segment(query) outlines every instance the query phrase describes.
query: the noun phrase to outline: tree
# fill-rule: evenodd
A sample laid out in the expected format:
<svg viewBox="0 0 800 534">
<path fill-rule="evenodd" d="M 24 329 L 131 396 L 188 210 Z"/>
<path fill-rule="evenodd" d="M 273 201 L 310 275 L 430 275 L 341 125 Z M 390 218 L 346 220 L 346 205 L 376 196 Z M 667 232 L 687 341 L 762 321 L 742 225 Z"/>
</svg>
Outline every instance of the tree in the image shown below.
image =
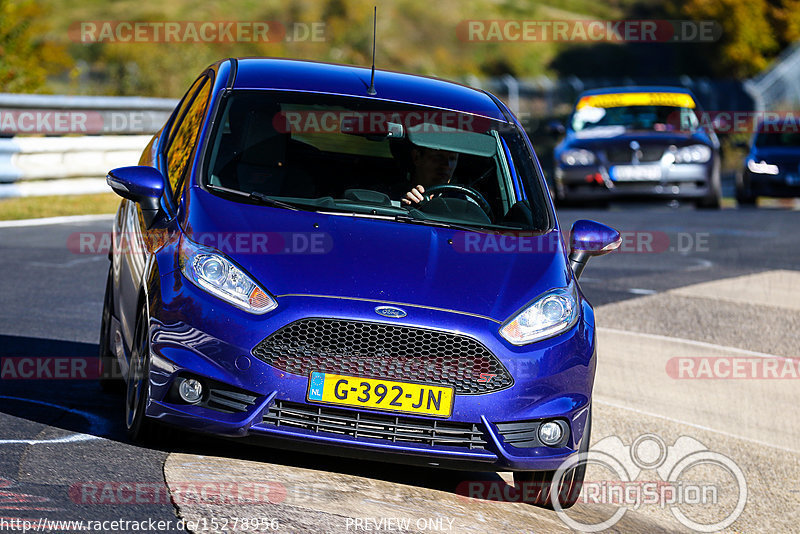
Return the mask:
<svg viewBox="0 0 800 534">
<path fill-rule="evenodd" d="M 64 47 L 44 38 L 45 29 L 40 22 L 45 9 L 30 0 L 0 0 L 0 92 L 39 92 L 44 90 L 48 74 L 66 69 L 72 63 Z"/>
</svg>

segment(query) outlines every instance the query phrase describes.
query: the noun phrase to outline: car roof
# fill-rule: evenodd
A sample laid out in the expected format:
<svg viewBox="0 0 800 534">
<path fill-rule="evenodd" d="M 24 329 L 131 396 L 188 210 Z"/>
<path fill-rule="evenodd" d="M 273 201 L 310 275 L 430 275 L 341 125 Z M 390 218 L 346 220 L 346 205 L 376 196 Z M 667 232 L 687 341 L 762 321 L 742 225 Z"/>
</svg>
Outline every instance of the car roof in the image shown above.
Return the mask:
<svg viewBox="0 0 800 534">
<path fill-rule="evenodd" d="M 691 91 L 683 87 L 673 86 L 621 86 L 619 87 L 607 87 L 588 90 L 585 91 L 580 94 L 579 98 L 585 96 L 609 94 L 630 93 L 649 92 L 676 93 L 693 95 Z"/>
<path fill-rule="evenodd" d="M 506 122 L 506 117 L 491 96 L 486 92 L 456 83 L 434 78 L 379 69 L 375 69 L 375 88 L 378 93 L 372 96 L 367 94 L 371 72 L 371 68 L 291 59 L 254 57 L 250 58 L 237 58 L 236 75 L 232 89 L 264 89 L 305 91 L 368 98 L 420 105 L 478 115 Z"/>
</svg>

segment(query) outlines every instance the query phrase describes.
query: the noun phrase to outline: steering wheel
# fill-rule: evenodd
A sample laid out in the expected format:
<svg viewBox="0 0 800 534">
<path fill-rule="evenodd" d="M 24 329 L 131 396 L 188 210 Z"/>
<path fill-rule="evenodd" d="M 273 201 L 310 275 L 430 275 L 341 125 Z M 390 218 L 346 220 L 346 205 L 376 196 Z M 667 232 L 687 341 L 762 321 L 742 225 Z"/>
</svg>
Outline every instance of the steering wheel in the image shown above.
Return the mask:
<svg viewBox="0 0 800 534">
<path fill-rule="evenodd" d="M 425 190 L 425 195 L 440 193 L 451 191 L 459 193 L 475 201 L 478 206 L 486 213 L 490 220 L 494 220 L 492 209 L 487 201 L 480 192 L 470 187 L 458 184 L 439 184 L 431 187 Z M 429 201 L 427 200 L 420 203 L 421 205 Z"/>
</svg>

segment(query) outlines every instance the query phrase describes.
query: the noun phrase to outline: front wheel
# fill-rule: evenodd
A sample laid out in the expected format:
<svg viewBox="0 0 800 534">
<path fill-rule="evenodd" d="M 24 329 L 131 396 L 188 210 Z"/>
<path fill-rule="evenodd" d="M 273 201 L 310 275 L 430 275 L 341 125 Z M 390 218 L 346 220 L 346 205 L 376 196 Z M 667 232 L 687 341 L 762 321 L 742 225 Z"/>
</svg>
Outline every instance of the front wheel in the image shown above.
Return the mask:
<svg viewBox="0 0 800 534">
<path fill-rule="evenodd" d="M 722 202 L 722 193 L 721 178 L 719 168 L 720 165 L 718 161 L 714 165 L 714 170 L 713 170 L 709 180 L 709 191 L 707 195 L 695 203 L 697 209 L 720 209 Z"/>
<path fill-rule="evenodd" d="M 111 349 L 111 320 L 113 308 L 113 284 L 111 267 L 109 267 L 105 292 L 101 323 L 99 346 L 99 383 L 102 390 L 111 393 L 118 393 L 122 391 L 124 384 L 121 379 L 121 373 L 117 359 Z"/>
<path fill-rule="evenodd" d="M 556 471 L 513 472 L 514 482 L 517 490 L 532 498 L 524 500 L 531 504 L 545 508 L 553 509 L 554 507 L 551 501 L 551 490 L 554 483 L 558 483 L 558 498 L 560 506 L 564 509 L 569 508 L 577 502 L 582 488 L 586 469 L 586 462 L 579 462 L 576 466 L 566 471 L 559 481 L 553 481 Z M 588 452 L 590 439 L 592 414 L 590 409 L 587 419 L 586 426 L 579 449 L 579 453 L 585 456 Z"/>
<path fill-rule="evenodd" d="M 752 188 L 750 187 L 749 180 L 743 175 L 737 176 L 736 189 L 736 198 L 738 206 L 754 206 L 756 203 L 756 197 L 752 192 Z"/>
<path fill-rule="evenodd" d="M 152 440 L 154 423 L 145 417 L 145 412 L 149 395 L 150 350 L 149 345 L 149 320 L 147 312 L 144 306 L 136 325 L 126 385 L 125 420 L 128 435 L 133 441 L 144 442 Z"/>
</svg>

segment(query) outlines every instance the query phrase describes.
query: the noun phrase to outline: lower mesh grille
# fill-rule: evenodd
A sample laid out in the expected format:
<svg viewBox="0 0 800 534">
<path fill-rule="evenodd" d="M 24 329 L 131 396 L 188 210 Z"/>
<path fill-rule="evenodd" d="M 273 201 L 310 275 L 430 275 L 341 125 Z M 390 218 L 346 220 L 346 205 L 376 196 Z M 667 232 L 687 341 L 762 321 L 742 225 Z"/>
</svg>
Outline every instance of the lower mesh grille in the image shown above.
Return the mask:
<svg viewBox="0 0 800 534">
<path fill-rule="evenodd" d="M 270 426 L 299 428 L 316 432 L 351 436 L 355 438 L 367 438 L 384 440 L 399 443 L 415 443 L 433 446 L 444 446 L 471 449 L 484 449 L 486 444 L 481 428 L 478 424 L 416 419 L 405 417 L 358 412 L 277 400 L 264 416 L 263 423 Z"/>
<path fill-rule="evenodd" d="M 405 380 L 452 386 L 458 395 L 474 395 L 494 392 L 511 387 L 514 382 L 512 376 L 495 355 L 477 340 L 463 335 L 408 326 L 324 318 L 301 319 L 285 326 L 262 341 L 252 350 L 253 355 L 272 366 L 297 375 L 308 376 L 311 371 L 327 372 L 374 378 L 401 378 Z"/>
</svg>

